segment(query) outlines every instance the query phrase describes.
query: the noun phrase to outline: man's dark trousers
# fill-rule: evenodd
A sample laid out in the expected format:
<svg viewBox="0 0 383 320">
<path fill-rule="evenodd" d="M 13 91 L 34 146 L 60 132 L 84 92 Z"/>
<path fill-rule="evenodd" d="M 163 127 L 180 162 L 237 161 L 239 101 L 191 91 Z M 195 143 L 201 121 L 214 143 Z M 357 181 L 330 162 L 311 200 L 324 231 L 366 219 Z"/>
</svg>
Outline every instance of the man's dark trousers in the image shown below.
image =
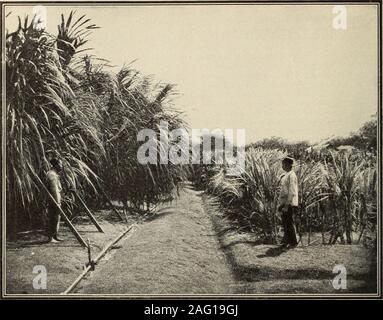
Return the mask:
<svg viewBox="0 0 383 320">
<path fill-rule="evenodd" d="M 284 232 L 284 235 L 282 240 L 282 244 L 287 245 L 297 245 L 296 230 L 295 232 L 294 221 L 294 216 L 296 212 L 296 207 L 290 206 L 289 206 L 287 211 L 283 211 L 282 214 L 282 224 Z"/>
<path fill-rule="evenodd" d="M 51 237 L 57 237 L 58 227 L 58 226 L 60 222 L 60 211 L 57 206 L 57 205 L 51 202 L 50 202 L 48 206 L 48 236 Z"/>
</svg>

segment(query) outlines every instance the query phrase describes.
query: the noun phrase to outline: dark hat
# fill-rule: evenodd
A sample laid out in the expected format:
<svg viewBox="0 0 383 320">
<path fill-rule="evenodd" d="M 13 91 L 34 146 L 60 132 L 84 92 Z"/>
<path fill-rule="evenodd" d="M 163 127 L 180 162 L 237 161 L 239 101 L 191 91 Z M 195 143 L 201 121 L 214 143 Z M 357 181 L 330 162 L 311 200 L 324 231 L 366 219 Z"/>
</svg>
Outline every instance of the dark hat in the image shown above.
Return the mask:
<svg viewBox="0 0 383 320">
<path fill-rule="evenodd" d="M 60 161 L 58 158 L 54 157 L 50 160 L 50 164 L 53 166 L 55 166 L 59 165 Z"/>
<path fill-rule="evenodd" d="M 286 156 L 282 161 L 283 163 L 287 163 L 288 164 L 293 165 L 294 161 L 294 160 L 295 159 L 290 156 Z"/>
</svg>

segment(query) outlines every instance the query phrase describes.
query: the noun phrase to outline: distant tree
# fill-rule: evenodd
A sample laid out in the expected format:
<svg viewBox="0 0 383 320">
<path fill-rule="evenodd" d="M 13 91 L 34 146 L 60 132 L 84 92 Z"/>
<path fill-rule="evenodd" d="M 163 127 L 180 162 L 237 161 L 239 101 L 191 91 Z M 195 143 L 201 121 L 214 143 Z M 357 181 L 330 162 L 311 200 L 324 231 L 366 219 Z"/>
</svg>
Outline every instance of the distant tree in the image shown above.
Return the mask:
<svg viewBox="0 0 383 320">
<path fill-rule="evenodd" d="M 310 147 L 310 143 L 306 141 L 290 142 L 288 140 L 278 137 L 274 136 L 270 138 L 266 138 L 251 144 L 247 148 L 251 147 L 260 148 L 268 150 L 276 150 L 274 149 L 280 150 L 286 152 L 295 158 L 300 159 L 305 153 L 306 149 Z"/>
<path fill-rule="evenodd" d="M 280 137 L 276 137 L 274 136 L 270 138 L 265 138 L 252 144 L 252 146 L 256 147 L 260 147 L 264 149 L 284 149 L 287 145 L 288 144 L 287 140 L 284 139 Z"/>
<path fill-rule="evenodd" d="M 377 113 L 373 115 L 371 120 L 367 122 L 359 129 L 358 134 L 362 143 L 362 146 L 371 150 L 371 149 L 376 150 L 377 148 Z"/>
<path fill-rule="evenodd" d="M 373 114 L 371 119 L 362 125 L 360 129 L 356 132 L 352 133 L 347 137 L 336 137 L 330 141 L 330 145 L 335 148 L 336 148 L 342 145 L 349 145 L 357 148 L 361 150 L 370 151 L 376 152 L 377 148 L 377 114 Z"/>
</svg>

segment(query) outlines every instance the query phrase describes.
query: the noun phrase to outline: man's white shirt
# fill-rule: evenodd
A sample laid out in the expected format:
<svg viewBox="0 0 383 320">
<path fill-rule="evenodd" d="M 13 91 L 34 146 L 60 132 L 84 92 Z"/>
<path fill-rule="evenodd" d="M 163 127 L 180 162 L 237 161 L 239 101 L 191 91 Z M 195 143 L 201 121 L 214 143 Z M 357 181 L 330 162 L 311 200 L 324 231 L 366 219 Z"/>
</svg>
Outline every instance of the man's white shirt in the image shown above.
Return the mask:
<svg viewBox="0 0 383 320">
<path fill-rule="evenodd" d="M 55 199 L 58 203 L 59 204 L 61 204 L 61 194 L 62 188 L 59 175 L 58 175 L 56 171 L 52 169 L 47 172 L 47 179 L 49 184 L 50 190 Z"/>
<path fill-rule="evenodd" d="M 281 188 L 280 190 L 279 201 L 278 200 L 279 205 L 290 206 L 298 206 L 298 182 L 297 177 L 294 171 L 292 170 L 288 172 L 287 172 L 282 176 L 280 184 Z"/>
</svg>

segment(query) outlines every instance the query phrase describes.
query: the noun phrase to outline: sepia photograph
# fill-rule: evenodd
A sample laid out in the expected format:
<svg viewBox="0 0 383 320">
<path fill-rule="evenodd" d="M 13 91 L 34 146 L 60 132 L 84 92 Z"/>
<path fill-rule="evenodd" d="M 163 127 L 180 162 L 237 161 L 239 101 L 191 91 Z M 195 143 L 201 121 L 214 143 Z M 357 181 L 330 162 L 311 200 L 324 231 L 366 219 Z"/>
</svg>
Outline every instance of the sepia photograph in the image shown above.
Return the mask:
<svg viewBox="0 0 383 320">
<path fill-rule="evenodd" d="M 376 2 L 236 1 L 68 2 L 1 1 L 2 41 L 2 246 L 2 299 L 153 298 L 282 299 L 380 299 L 381 293 L 381 2 Z M 147 304 L 142 315 L 238 315 L 236 303 L 208 305 L 201 303 L 186 309 Z"/>
</svg>

